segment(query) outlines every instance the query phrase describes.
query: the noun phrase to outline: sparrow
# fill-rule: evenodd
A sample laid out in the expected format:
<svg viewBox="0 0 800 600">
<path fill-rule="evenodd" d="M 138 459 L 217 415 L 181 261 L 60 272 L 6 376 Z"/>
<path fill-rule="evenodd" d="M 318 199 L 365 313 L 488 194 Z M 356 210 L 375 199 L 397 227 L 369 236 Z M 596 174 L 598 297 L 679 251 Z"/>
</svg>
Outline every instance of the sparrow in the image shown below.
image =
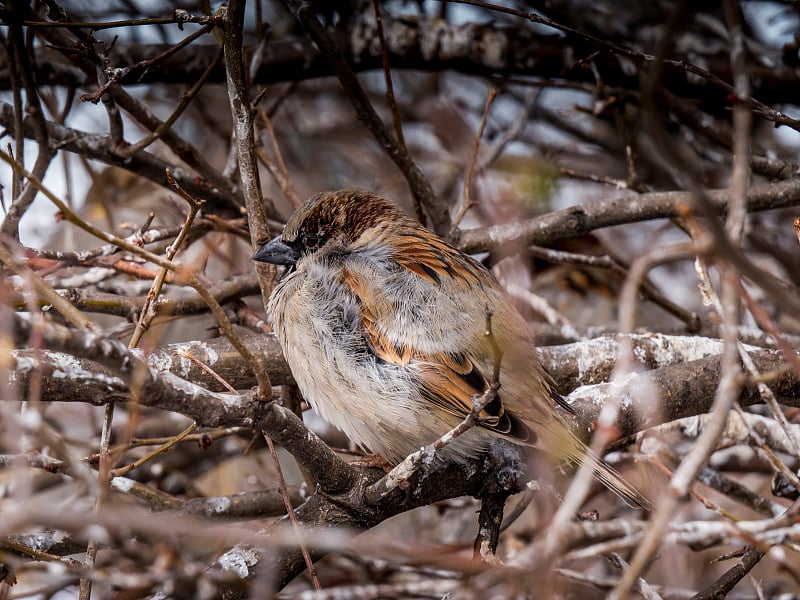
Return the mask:
<svg viewBox="0 0 800 600">
<path fill-rule="evenodd" d="M 529 327 L 492 274 L 483 265 L 408 217 L 399 207 L 367 189 L 354 188 L 318 193 L 292 214 L 281 234 L 262 246 L 252 259 L 287 267 L 268 301 L 267 315 L 302 394 L 321 417 L 345 433 L 353 442 L 394 464 L 458 426 L 472 410 L 474 397 L 484 394 L 494 382 L 497 391 L 482 410 L 475 425 L 442 449 L 442 458 L 466 463 L 485 450 L 493 438 L 500 437 L 517 444 L 534 447 L 577 464 L 587 455 L 599 480 L 632 506 L 643 506 L 642 496 L 578 439 L 556 403 L 569 411 L 569 406 L 554 390 L 550 379 L 539 360 Z"/>
</svg>

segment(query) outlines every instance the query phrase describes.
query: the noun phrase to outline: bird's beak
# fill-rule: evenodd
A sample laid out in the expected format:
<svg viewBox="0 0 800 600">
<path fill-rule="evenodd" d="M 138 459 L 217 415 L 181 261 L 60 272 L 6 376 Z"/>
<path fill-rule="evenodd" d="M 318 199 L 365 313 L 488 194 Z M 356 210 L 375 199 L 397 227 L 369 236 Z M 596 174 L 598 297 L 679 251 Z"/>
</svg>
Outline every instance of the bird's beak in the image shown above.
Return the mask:
<svg viewBox="0 0 800 600">
<path fill-rule="evenodd" d="M 299 257 L 298 251 L 283 242 L 280 235 L 263 245 L 252 257 L 252 260 L 279 265 L 295 265 Z"/>
</svg>

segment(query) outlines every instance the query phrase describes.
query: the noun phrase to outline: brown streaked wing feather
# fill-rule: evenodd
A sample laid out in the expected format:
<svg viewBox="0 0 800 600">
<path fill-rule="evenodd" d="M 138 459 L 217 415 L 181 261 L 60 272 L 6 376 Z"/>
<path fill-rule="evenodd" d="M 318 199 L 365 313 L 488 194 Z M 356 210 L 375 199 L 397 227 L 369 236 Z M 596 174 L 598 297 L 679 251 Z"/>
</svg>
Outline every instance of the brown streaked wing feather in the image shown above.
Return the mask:
<svg viewBox="0 0 800 600">
<path fill-rule="evenodd" d="M 449 245 L 439 238 L 427 233 L 419 232 L 413 229 L 409 229 L 396 236 L 393 243 L 397 250 L 394 256 L 395 261 L 401 266 L 435 284 L 440 284 L 442 279 L 447 278 L 470 285 L 482 285 L 482 280 L 493 277 L 478 262 Z"/>
<path fill-rule="evenodd" d="M 488 388 L 488 383 L 485 377 L 470 359 L 462 355 L 457 356 L 439 354 L 418 357 L 415 362 L 419 367 L 421 375 L 422 393 L 424 397 L 443 410 L 462 419 L 470 413 L 473 407 L 473 397 L 484 393 Z M 505 411 L 500 391 L 479 413 L 479 423 L 482 427 L 525 443 L 535 443 L 535 435 L 522 421 L 512 414 Z"/>
<path fill-rule="evenodd" d="M 377 358 L 387 363 L 401 365 L 407 365 L 412 358 L 410 347 L 393 345 L 383 334 L 378 327 L 375 315 L 375 304 L 368 287 L 357 274 L 353 273 L 346 268 L 342 268 L 342 281 L 352 292 L 358 301 L 360 308 L 361 321 L 365 338 Z"/>
</svg>

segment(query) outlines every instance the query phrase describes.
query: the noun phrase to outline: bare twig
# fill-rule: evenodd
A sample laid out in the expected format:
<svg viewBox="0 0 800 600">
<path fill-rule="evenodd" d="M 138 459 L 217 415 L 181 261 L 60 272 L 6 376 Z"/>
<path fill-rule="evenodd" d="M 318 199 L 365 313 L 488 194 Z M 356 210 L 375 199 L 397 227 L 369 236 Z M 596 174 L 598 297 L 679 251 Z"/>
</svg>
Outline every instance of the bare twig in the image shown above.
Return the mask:
<svg viewBox="0 0 800 600">
<path fill-rule="evenodd" d="M 315 590 L 320 590 L 321 586 L 319 580 L 314 564 L 302 535 L 295 511 L 292 505 L 277 453 L 272 440 L 266 432 L 263 434 L 268 446 L 273 463 L 275 467 L 278 480 L 279 490 L 284 501 L 285 507 L 304 560 L 312 581 Z"/>
<path fill-rule="evenodd" d="M 529 246 L 527 250 L 530 254 L 555 264 L 573 264 L 606 269 L 624 278 L 628 276 L 628 269 L 608 255 L 587 255 L 568 252 L 535 246 Z M 659 306 L 685 323 L 689 332 L 699 331 L 701 324 L 699 315 L 695 312 L 687 310 L 666 297 L 662 292 L 645 277 L 639 283 L 639 291 L 643 297 Z"/>
<path fill-rule="evenodd" d="M 302 203 L 292 183 L 290 175 L 283 158 L 275 133 L 271 119 L 265 110 L 259 110 L 259 115 L 265 126 L 269 136 L 275 155 L 277 165 L 275 166 L 261 147 L 256 150 L 257 155 L 262 161 L 268 169 L 273 178 L 293 207 L 298 208 Z"/>
<path fill-rule="evenodd" d="M 381 57 L 386 87 L 386 99 L 393 116 L 395 134 L 399 145 L 407 151 L 407 148 L 404 137 L 401 118 L 398 106 L 395 98 L 390 66 L 388 48 L 384 32 L 382 15 L 379 0 L 373 0 L 373 7 L 379 40 L 381 45 Z M 415 207 L 420 206 L 415 203 Z M 417 214 L 418 218 L 421 214 Z"/>
<path fill-rule="evenodd" d="M 38 28 L 79 28 L 99 30 L 122 27 L 175 24 L 181 26 L 186 23 L 193 23 L 203 25 L 207 25 L 215 21 L 214 17 L 192 15 L 184 9 L 175 9 L 172 17 L 157 17 L 137 19 L 124 19 L 116 21 L 44 21 L 28 19 L 23 22 L 27 26 Z"/>
<path fill-rule="evenodd" d="M 17 255 L 21 254 L 21 248 L 18 247 L 17 252 L 13 252 L 6 244 L 0 241 L 0 260 L 11 270 L 28 282 L 42 298 L 46 303 L 50 304 L 66 319 L 76 327 L 97 330 L 97 326 L 84 315 L 71 303 L 60 295 L 43 279 L 20 260 Z M 17 245 L 12 239 L 7 242 Z"/>
<path fill-rule="evenodd" d="M 581 235 L 601 228 L 656 219 L 663 219 L 684 216 L 686 208 L 692 204 L 692 194 L 688 192 L 654 192 L 646 194 L 631 195 L 589 203 L 553 212 L 513 224 L 503 224 L 461 231 L 458 246 L 463 252 L 472 253 L 521 243 L 545 245 L 559 239 Z M 765 211 L 800 204 L 800 180 L 794 179 L 768 184 L 754 185 L 747 192 L 747 212 Z M 706 193 L 709 212 L 716 215 L 726 214 L 731 197 L 730 189 L 711 190 Z"/>
<path fill-rule="evenodd" d="M 454 239 L 460 223 L 466 214 L 475 203 L 471 194 L 472 182 L 475 175 L 475 169 L 480 147 L 480 142 L 487 123 L 490 110 L 493 103 L 498 93 L 497 87 L 490 87 L 488 93 L 486 102 L 479 126 L 478 131 L 476 132 L 468 165 L 464 178 L 464 182 L 460 207 L 453 221 L 449 236 Z"/>
<path fill-rule="evenodd" d="M 738 393 L 739 356 L 738 347 L 737 326 L 739 318 L 739 296 L 733 273 L 727 270 L 723 275 L 721 301 L 723 309 L 723 337 L 725 344 L 723 348 L 721 377 L 712 408 L 712 420 L 687 456 L 682 461 L 667 487 L 667 493 L 663 494 L 652 520 L 652 526 L 646 533 L 633 556 L 630 567 L 623 575 L 610 597 L 614 599 L 625 598 L 661 543 L 663 534 L 680 500 L 687 492 L 697 474 L 715 447 L 722 433 L 731 408 Z"/>
<path fill-rule="evenodd" d="M 38 154 L 31 172 L 39 179 L 43 178 L 55 154 L 55 150 L 49 145 L 50 137 L 38 91 L 33 78 L 33 71 L 29 54 L 24 42 L 22 27 L 14 26 L 9 29 L 9 48 L 12 55 L 8 65 L 15 73 L 26 92 L 27 110 L 33 123 L 34 137 L 38 146 Z M 21 187 L 22 178 L 20 172 L 15 172 L 14 189 L 16 193 L 0 227 L 0 233 L 9 238 L 19 240 L 19 222 L 30 207 L 37 194 L 37 188 L 29 183 Z M 17 160 L 24 161 L 24 151 L 20 140 L 22 133 L 16 130 L 17 146 Z M 21 111 L 14 116 L 17 125 L 21 117 Z M 21 11 L 21 7 L 16 8 Z"/>
<path fill-rule="evenodd" d="M 704 590 L 693 596 L 691 600 L 721 600 L 726 597 L 733 587 L 737 585 L 759 562 L 765 553 L 754 547 L 750 546 L 744 550 L 741 560 L 734 565 L 719 578 L 714 583 Z"/>
<path fill-rule="evenodd" d="M 167 169 L 166 176 L 168 183 L 189 205 L 189 213 L 176 239 L 167 249 L 166 256 L 167 260 L 172 261 L 176 255 L 181 249 L 194 220 L 204 203 L 202 199 L 194 198 L 179 185 L 172 175 L 171 170 Z M 156 315 L 155 303 L 160 294 L 168 272 L 166 268 L 162 268 L 155 279 L 147 296 L 134 332 L 129 343 L 130 348 L 136 347 L 144 334 L 149 328 Z"/>
<path fill-rule="evenodd" d="M 186 438 L 190 434 L 197 429 L 197 425 L 193 423 L 166 442 L 134 461 L 122 467 L 117 468 L 110 471 L 110 475 L 112 478 L 126 475 L 131 471 L 139 467 L 157 456 L 166 452 Z"/>
<path fill-rule="evenodd" d="M 154 130 L 149 132 L 139 141 L 127 147 L 124 147 L 119 150 L 119 154 L 124 157 L 131 156 L 146 148 L 151 144 L 162 136 L 164 132 L 170 129 L 208 80 L 211 73 L 217 66 L 223 57 L 223 49 L 220 47 L 212 62 L 209 65 L 200 78 L 188 91 L 181 95 L 180 101 L 168 118 L 164 121 Z"/>
</svg>

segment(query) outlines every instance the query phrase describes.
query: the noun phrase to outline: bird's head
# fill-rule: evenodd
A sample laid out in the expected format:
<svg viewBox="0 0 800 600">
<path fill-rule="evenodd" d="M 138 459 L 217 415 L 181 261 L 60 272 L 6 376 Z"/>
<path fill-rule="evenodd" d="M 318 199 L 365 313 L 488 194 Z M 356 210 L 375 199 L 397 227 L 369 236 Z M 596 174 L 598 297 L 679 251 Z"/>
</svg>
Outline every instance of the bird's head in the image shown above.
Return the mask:
<svg viewBox="0 0 800 600">
<path fill-rule="evenodd" d="M 255 261 L 292 266 L 305 257 L 319 253 L 344 252 L 363 245 L 388 226 L 413 224 L 410 218 L 391 202 L 366 189 L 353 188 L 343 190 L 322 192 L 313 197 L 295 211 L 287 222 L 282 233 L 261 247 L 253 257 Z"/>
</svg>

